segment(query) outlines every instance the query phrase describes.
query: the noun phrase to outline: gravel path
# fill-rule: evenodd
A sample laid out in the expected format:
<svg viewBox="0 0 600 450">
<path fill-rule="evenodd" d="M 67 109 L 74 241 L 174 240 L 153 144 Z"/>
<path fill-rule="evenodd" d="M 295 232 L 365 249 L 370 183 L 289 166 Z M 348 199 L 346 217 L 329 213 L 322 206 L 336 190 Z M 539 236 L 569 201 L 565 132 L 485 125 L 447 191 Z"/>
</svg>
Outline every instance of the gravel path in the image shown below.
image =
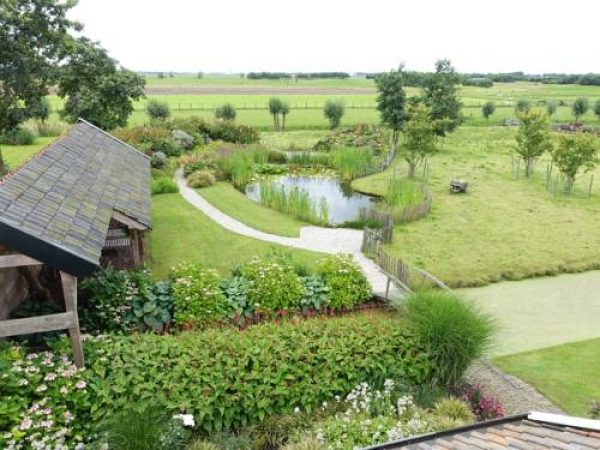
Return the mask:
<svg viewBox="0 0 600 450">
<path fill-rule="evenodd" d="M 484 386 L 485 392 L 493 395 L 500 399 L 505 408 L 505 413 L 508 415 L 534 411 L 564 414 L 562 410 L 537 391 L 530 385 L 517 377 L 507 374 L 487 361 L 481 360 L 474 363 L 469 369 L 465 377 L 465 381 L 474 384 L 480 384 Z"/>
<path fill-rule="evenodd" d="M 326 228 L 314 226 L 308 226 L 301 229 L 299 238 L 287 237 L 262 232 L 246 225 L 216 208 L 202 197 L 197 191 L 187 186 L 181 168 L 175 174 L 175 179 L 179 187 L 181 194 L 185 200 L 205 214 L 214 221 L 231 232 L 260 240 L 290 247 L 331 254 L 340 253 L 351 253 L 371 283 L 374 295 L 384 296 L 387 278 L 373 261 L 363 255 L 360 250 L 364 231 L 351 229 L 335 228 Z M 389 296 L 401 295 L 399 290 L 392 288 Z"/>
</svg>

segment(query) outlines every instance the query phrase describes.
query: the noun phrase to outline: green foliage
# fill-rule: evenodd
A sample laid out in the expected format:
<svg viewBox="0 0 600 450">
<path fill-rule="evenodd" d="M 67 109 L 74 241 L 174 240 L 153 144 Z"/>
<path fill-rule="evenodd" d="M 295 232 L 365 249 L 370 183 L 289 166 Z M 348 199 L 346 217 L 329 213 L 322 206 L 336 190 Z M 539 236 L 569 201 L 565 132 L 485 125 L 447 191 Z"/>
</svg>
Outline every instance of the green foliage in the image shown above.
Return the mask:
<svg viewBox="0 0 600 450">
<path fill-rule="evenodd" d="M 433 385 L 453 386 L 457 384 L 470 364 L 476 359 L 482 356 L 490 344 L 494 326 L 492 319 L 480 311 L 472 304 L 446 291 L 431 291 L 419 291 L 411 294 L 404 300 L 408 321 L 415 334 L 427 351 L 432 370 L 429 374 L 429 380 Z"/>
<path fill-rule="evenodd" d="M 378 91 L 377 102 L 377 108 L 380 113 L 381 119 L 381 123 L 392 129 L 392 137 L 391 144 L 393 151 L 398 141 L 399 133 L 403 126 L 405 118 L 405 112 L 406 94 L 404 88 L 402 67 L 396 71 L 391 71 L 376 78 L 375 83 Z"/>
<path fill-rule="evenodd" d="M 220 288 L 220 280 L 217 272 L 211 269 L 204 269 L 200 264 L 180 264 L 173 269 L 171 275 L 175 312 L 174 316 L 175 322 L 179 327 L 193 327 L 200 328 L 212 324 L 217 324 L 224 321 L 228 314 L 226 298 Z"/>
<path fill-rule="evenodd" d="M 548 100 L 546 103 L 546 111 L 549 117 L 551 117 L 555 114 L 557 110 L 557 106 L 555 102 L 551 100 Z"/>
<path fill-rule="evenodd" d="M 332 151 L 330 159 L 331 164 L 339 174 L 342 180 L 349 181 L 370 174 L 374 169 L 374 162 L 371 151 L 366 148 L 359 148 L 350 147 L 346 148 L 337 148 Z"/>
<path fill-rule="evenodd" d="M 600 99 L 598 99 L 594 104 L 594 106 L 593 111 L 595 115 L 599 118 L 600 118 Z"/>
<path fill-rule="evenodd" d="M 151 168 L 158 169 L 162 169 L 167 165 L 168 161 L 167 157 L 165 153 L 160 151 L 158 151 L 153 153 L 150 160 Z"/>
<path fill-rule="evenodd" d="M 80 286 L 80 321 L 83 328 L 88 331 L 99 332 L 130 332 L 134 330 L 162 332 L 171 321 L 173 310 L 173 300 L 170 283 L 164 282 L 156 282 L 152 280 L 150 272 L 145 270 L 135 271 L 119 271 L 109 267 L 94 276 L 83 280 Z"/>
<path fill-rule="evenodd" d="M 63 442 L 72 448 L 89 436 L 93 425 L 90 412 L 95 398 L 94 392 L 87 384 L 85 372 L 79 371 L 68 356 L 49 351 L 40 353 L 26 353 L 23 347 L 11 347 L 0 344 L 0 369 L 3 375 L 0 385 L 0 447 L 32 449 L 39 448 L 58 448 Z"/>
<path fill-rule="evenodd" d="M 241 188 L 250 183 L 255 175 L 256 171 L 254 156 L 251 151 L 241 150 L 236 150 L 218 160 L 218 164 L 223 173 L 237 188 Z"/>
<path fill-rule="evenodd" d="M 218 446 L 213 443 L 207 441 L 201 440 L 199 440 L 194 442 L 186 448 L 188 449 L 186 450 L 222 450 Z"/>
<path fill-rule="evenodd" d="M 197 188 L 202 188 L 207 187 L 213 185 L 216 181 L 214 174 L 209 170 L 197 170 L 189 175 L 187 178 L 187 183 L 190 187 Z"/>
<path fill-rule="evenodd" d="M 578 97 L 574 102 L 572 107 L 572 111 L 576 121 L 577 123 L 581 117 L 586 114 L 589 109 L 589 102 L 587 98 L 583 97 Z"/>
<path fill-rule="evenodd" d="M 529 100 L 523 99 L 519 99 L 516 104 L 515 107 L 515 111 L 517 115 L 518 116 L 531 110 L 531 104 Z"/>
<path fill-rule="evenodd" d="M 287 163 L 292 166 L 296 166 L 313 168 L 322 167 L 330 167 L 332 164 L 330 155 L 326 153 L 318 152 L 302 151 L 292 153 L 287 159 Z"/>
<path fill-rule="evenodd" d="M 230 103 L 226 103 L 219 107 L 215 109 L 215 118 L 218 119 L 231 121 L 235 120 L 237 113 L 235 107 Z"/>
<path fill-rule="evenodd" d="M 179 192 L 179 188 L 176 182 L 171 178 L 167 176 L 162 176 L 151 180 L 151 194 L 154 195 L 166 194 L 171 193 L 175 193 Z"/>
<path fill-rule="evenodd" d="M 338 127 L 344 114 L 345 110 L 344 104 L 342 100 L 327 100 L 325 104 L 323 109 L 324 115 L 328 120 L 330 129 L 334 129 Z"/>
<path fill-rule="evenodd" d="M 299 442 L 293 443 L 289 443 L 281 450 L 324 450 L 327 448 L 322 444 L 316 438 L 312 437 L 306 437 Z"/>
<path fill-rule="evenodd" d="M 50 102 L 47 97 L 43 97 L 33 108 L 31 112 L 32 117 L 38 119 L 44 124 L 49 118 L 52 112 L 52 108 Z"/>
<path fill-rule="evenodd" d="M 425 104 L 431 108 L 430 116 L 435 125 L 436 134 L 443 137 L 452 132 L 459 126 L 462 121 L 461 109 L 462 105 L 458 97 L 458 89 L 460 81 L 460 77 L 452 66 L 449 60 L 444 59 L 436 62 L 435 72 L 426 77 L 423 84 L 423 92 L 422 99 Z"/>
<path fill-rule="evenodd" d="M 273 116 L 273 121 L 275 130 L 277 131 L 281 130 L 281 123 L 280 116 L 284 107 L 284 102 L 280 98 L 276 97 L 270 97 L 268 104 L 269 113 Z"/>
<path fill-rule="evenodd" d="M 347 127 L 333 131 L 318 141 L 314 146 L 315 151 L 329 151 L 333 148 L 338 147 L 362 147 L 371 149 L 376 154 L 382 154 L 388 145 L 387 137 L 385 131 L 381 126 L 366 124 L 358 124 L 351 127 Z"/>
<path fill-rule="evenodd" d="M 327 201 L 324 197 L 318 202 L 311 198 L 307 191 L 297 186 L 289 188 L 283 185 L 268 181 L 262 181 L 259 186 L 260 192 L 260 200 L 263 205 L 304 221 L 320 225 L 325 225 L 329 222 Z"/>
<path fill-rule="evenodd" d="M 489 121 L 489 118 L 494 114 L 496 107 L 494 102 L 490 101 L 487 101 L 482 107 L 482 114 L 486 121 Z"/>
<path fill-rule="evenodd" d="M 575 179 L 580 169 L 588 171 L 594 168 L 598 161 L 598 145 L 597 138 L 593 135 L 580 132 L 560 136 L 559 144 L 552 152 L 552 160 L 559 170 L 565 179 L 565 192 L 571 193 Z"/>
<path fill-rule="evenodd" d="M 330 301 L 329 304 L 332 308 L 339 310 L 344 309 L 350 309 L 368 300 L 371 296 L 371 289 L 368 281 L 351 255 L 337 254 L 339 255 L 328 256 L 318 261 L 315 271 L 323 278 L 330 291 L 329 296 Z"/>
<path fill-rule="evenodd" d="M 303 286 L 302 296 L 300 303 L 303 312 L 312 312 L 321 310 L 329 305 L 329 299 L 331 290 L 324 280 L 322 276 L 313 274 L 302 278 Z"/>
<path fill-rule="evenodd" d="M 250 431 L 253 443 L 253 449 L 258 450 L 266 450 L 281 449 L 287 443 L 290 436 L 299 429 L 306 427 L 306 423 L 308 419 L 304 414 L 286 414 L 280 415 L 268 416 L 262 421 L 253 426 Z"/>
<path fill-rule="evenodd" d="M 287 116 L 290 112 L 290 106 L 288 102 L 282 101 L 280 111 L 282 119 L 281 122 L 281 130 L 285 132 L 286 126 L 286 120 Z"/>
<path fill-rule="evenodd" d="M 250 281 L 241 275 L 234 275 L 233 277 L 221 283 L 221 288 L 227 300 L 229 312 L 229 318 L 234 320 L 237 325 L 241 326 L 245 325 L 247 320 L 252 318 L 255 312 L 255 306 L 250 300 L 248 296 L 248 291 L 250 287 Z"/>
<path fill-rule="evenodd" d="M 383 202 L 386 208 L 392 211 L 396 210 L 401 211 L 408 207 L 421 203 L 424 198 L 423 189 L 420 185 L 409 179 L 398 178 L 394 175 L 390 179 L 387 185 L 387 190 L 383 198 Z"/>
<path fill-rule="evenodd" d="M 240 144 L 250 144 L 259 142 L 260 135 L 256 128 L 238 124 L 231 121 L 221 121 L 209 122 L 197 116 L 182 118 L 178 118 L 172 121 L 172 126 L 176 129 L 181 129 L 193 135 L 203 136 L 211 139 Z"/>
<path fill-rule="evenodd" d="M 36 138 L 35 134 L 27 128 L 23 127 L 12 129 L 5 132 L 4 134 L 0 135 L 0 144 L 17 145 L 21 146 L 24 145 L 29 145 L 33 144 Z"/>
<path fill-rule="evenodd" d="M 150 119 L 153 120 L 163 121 L 169 118 L 171 114 L 170 108 L 168 103 L 152 99 L 147 102 L 146 107 L 146 112 Z"/>
<path fill-rule="evenodd" d="M 269 324 L 253 326 L 242 332 L 233 329 L 211 330 L 184 333 L 168 338 L 143 334 L 114 339 L 105 349 L 104 359 L 100 361 L 87 350 L 98 396 L 94 409 L 96 416 L 103 416 L 132 402 L 150 401 L 170 412 L 184 411 L 193 414 L 198 428 L 205 432 L 235 429 L 261 421 L 268 416 L 291 413 L 296 408 L 309 412 L 338 395 L 344 396 L 362 380 L 397 379 L 401 376 L 411 383 L 421 383 L 429 370 L 425 355 L 398 318 L 382 314 L 360 315 L 338 318 L 309 320 L 292 323 Z"/>
<path fill-rule="evenodd" d="M 2 154 L 2 150 L 0 147 L 0 178 L 1 178 L 6 175 L 9 171 L 9 167 L 8 166 L 5 162 Z"/>
<path fill-rule="evenodd" d="M 407 120 L 403 128 L 404 140 L 404 144 L 402 150 L 402 155 L 409 165 L 409 169 L 408 174 L 409 178 L 414 178 L 417 169 L 426 161 L 428 157 L 438 152 L 438 134 L 445 133 L 450 131 L 454 128 L 441 127 L 438 119 L 432 119 L 432 111 L 430 107 L 420 103 L 413 103 L 408 107 L 407 116 Z"/>
<path fill-rule="evenodd" d="M 19 124 L 39 111 L 40 103 L 48 91 L 48 87 L 56 82 L 59 63 L 64 62 L 68 55 L 69 46 L 72 40 L 70 31 L 81 31 L 81 26 L 67 18 L 68 11 L 74 6 L 74 2 L 63 2 L 44 0 L 12 0 L 3 4 L 0 13 L 0 83 L 2 94 L 0 98 L 0 133 L 17 128 Z"/>
<path fill-rule="evenodd" d="M 468 404 L 457 398 L 449 397 L 445 397 L 438 400 L 435 404 L 432 412 L 436 415 L 446 417 L 458 421 L 464 425 L 465 425 L 475 422 L 475 417 Z"/>
<path fill-rule="evenodd" d="M 130 115 L 133 111 L 133 102 L 145 96 L 144 91 L 145 80 L 138 74 L 122 68 L 118 68 L 114 60 L 109 57 L 104 49 L 84 38 L 80 38 L 74 48 L 69 63 L 62 69 L 59 85 L 59 96 L 67 98 L 61 116 L 69 122 L 74 122 L 79 118 L 84 118 L 102 129 L 110 129 L 125 126 Z"/>
<path fill-rule="evenodd" d="M 516 152 L 522 157 L 526 167 L 526 177 L 532 175 L 536 159 L 546 152 L 552 151 L 552 143 L 548 129 L 548 120 L 546 115 L 542 111 L 528 110 L 518 115 L 521 123 L 515 137 L 517 144 L 515 148 Z"/>
<path fill-rule="evenodd" d="M 186 442 L 191 438 L 191 431 L 184 427 L 181 420 L 169 417 L 162 408 L 149 403 L 127 408 L 107 417 L 99 426 L 101 442 L 108 444 L 108 448 L 116 450 L 182 450 L 186 448 Z"/>
<path fill-rule="evenodd" d="M 291 311 L 297 309 L 302 297 L 303 289 L 302 281 L 291 265 L 283 261 L 279 261 L 268 259 L 255 258 L 240 268 L 240 274 L 248 280 L 249 284 L 247 291 L 247 296 L 250 303 L 254 305 L 255 310 L 268 311 L 266 312 Z"/>
</svg>

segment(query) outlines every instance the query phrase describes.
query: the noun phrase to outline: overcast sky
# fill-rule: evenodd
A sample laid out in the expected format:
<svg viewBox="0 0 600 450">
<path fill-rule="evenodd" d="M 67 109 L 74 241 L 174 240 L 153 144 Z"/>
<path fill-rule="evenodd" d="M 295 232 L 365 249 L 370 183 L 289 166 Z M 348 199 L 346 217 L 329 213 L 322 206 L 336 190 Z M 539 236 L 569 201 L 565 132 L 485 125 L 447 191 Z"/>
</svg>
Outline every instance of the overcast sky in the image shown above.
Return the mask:
<svg viewBox="0 0 600 450">
<path fill-rule="evenodd" d="M 448 57 L 461 72 L 491 72 L 520 70 L 531 73 L 554 72 L 600 72 L 600 43 L 598 36 L 600 9 L 600 0 L 542 1 L 538 0 L 280 0 L 81 0 L 70 16 L 85 23 L 84 34 L 100 42 L 126 68 L 141 71 L 237 72 L 260 71 L 381 71 L 396 67 L 402 60 L 408 69 L 431 70 L 436 59 Z"/>
</svg>

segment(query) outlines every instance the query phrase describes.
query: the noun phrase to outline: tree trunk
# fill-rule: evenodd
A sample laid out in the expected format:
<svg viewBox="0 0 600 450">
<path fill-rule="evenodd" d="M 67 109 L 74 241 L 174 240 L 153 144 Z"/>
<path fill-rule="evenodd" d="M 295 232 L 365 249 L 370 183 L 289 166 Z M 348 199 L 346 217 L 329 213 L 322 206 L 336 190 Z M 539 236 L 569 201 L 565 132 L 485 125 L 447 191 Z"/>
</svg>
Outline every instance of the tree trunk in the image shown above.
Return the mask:
<svg viewBox="0 0 600 450">
<path fill-rule="evenodd" d="M 526 172 L 525 173 L 526 177 L 530 177 L 533 173 L 534 169 L 534 159 L 532 158 L 526 158 L 525 161 L 526 168 Z"/>
<path fill-rule="evenodd" d="M 4 162 L 1 147 L 0 149 L 0 177 L 3 177 L 6 173 L 6 169 L 5 164 Z"/>
<path fill-rule="evenodd" d="M 285 131 L 286 125 L 286 114 L 283 114 L 282 117 L 282 131 Z"/>
<path fill-rule="evenodd" d="M 411 178 L 415 178 L 416 170 L 417 166 L 416 162 L 409 162 L 409 166 L 408 177 Z"/>
<path fill-rule="evenodd" d="M 390 152 L 392 153 L 396 151 L 396 148 L 398 140 L 399 135 L 398 130 L 393 129 L 390 138 Z"/>
<path fill-rule="evenodd" d="M 572 191 L 575 179 L 575 176 L 565 176 L 564 189 L 565 193 L 570 194 Z"/>
</svg>

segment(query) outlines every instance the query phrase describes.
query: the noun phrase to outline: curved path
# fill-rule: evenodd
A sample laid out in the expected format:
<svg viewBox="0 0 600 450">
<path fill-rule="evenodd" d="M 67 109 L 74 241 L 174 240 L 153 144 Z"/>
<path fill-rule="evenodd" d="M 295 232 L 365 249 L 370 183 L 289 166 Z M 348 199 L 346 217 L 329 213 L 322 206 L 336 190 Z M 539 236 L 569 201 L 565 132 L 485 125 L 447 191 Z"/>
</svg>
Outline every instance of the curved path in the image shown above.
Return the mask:
<svg viewBox="0 0 600 450">
<path fill-rule="evenodd" d="M 180 192 L 185 200 L 205 214 L 214 221 L 231 232 L 260 240 L 290 247 L 331 254 L 340 253 L 347 253 L 352 254 L 371 284 L 374 294 L 381 296 L 385 294 L 387 278 L 375 263 L 361 253 L 361 247 L 363 236 L 363 231 L 350 229 L 336 228 L 326 228 L 314 226 L 303 227 L 298 238 L 280 236 L 263 232 L 248 226 L 221 211 L 208 202 L 195 190 L 187 186 L 182 170 L 178 169 L 175 174 L 175 180 L 179 186 Z M 398 295 L 402 293 L 391 285 L 390 296 Z"/>
</svg>

